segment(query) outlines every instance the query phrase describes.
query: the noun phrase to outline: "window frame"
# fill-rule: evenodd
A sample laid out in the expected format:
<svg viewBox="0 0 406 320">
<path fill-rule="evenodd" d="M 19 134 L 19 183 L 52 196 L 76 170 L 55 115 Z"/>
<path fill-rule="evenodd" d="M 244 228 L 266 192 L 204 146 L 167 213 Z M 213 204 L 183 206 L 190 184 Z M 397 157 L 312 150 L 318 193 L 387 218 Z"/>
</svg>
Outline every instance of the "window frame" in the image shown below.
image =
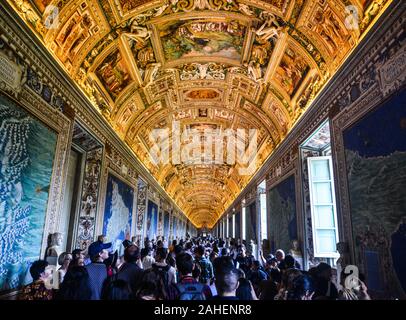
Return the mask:
<svg viewBox="0 0 406 320">
<path fill-rule="evenodd" d="M 310 203 L 310 207 L 312 222 L 313 253 L 314 257 L 321 258 L 338 258 L 340 254 L 336 251 L 332 252 L 326 252 L 320 253 L 318 249 L 317 243 L 317 230 L 333 230 L 334 228 L 336 243 L 340 242 L 339 241 L 339 236 L 338 223 L 337 210 L 335 188 L 334 175 L 332 161 L 332 157 L 330 154 L 329 156 L 325 156 L 309 157 L 307 160 L 308 169 L 309 187 Z M 313 182 L 330 182 L 332 200 L 332 204 L 325 204 L 333 207 L 333 211 L 334 227 L 329 228 L 323 227 L 325 228 L 317 227 L 316 225 L 317 219 L 315 210 L 315 206 L 324 204 L 315 204 L 313 188 Z M 322 161 L 327 159 L 329 167 L 330 179 L 328 180 L 317 180 L 313 179 L 312 170 L 312 162 Z"/>
<path fill-rule="evenodd" d="M 267 227 L 268 223 L 267 206 L 267 197 L 268 199 L 266 192 L 262 193 L 261 192 L 259 196 L 260 216 L 260 237 L 261 241 L 265 239 L 268 239 L 268 231 Z"/>
<path fill-rule="evenodd" d="M 241 236 L 242 240 L 246 240 L 246 209 L 245 204 L 243 204 L 241 213 L 242 221 L 242 231 Z"/>
</svg>

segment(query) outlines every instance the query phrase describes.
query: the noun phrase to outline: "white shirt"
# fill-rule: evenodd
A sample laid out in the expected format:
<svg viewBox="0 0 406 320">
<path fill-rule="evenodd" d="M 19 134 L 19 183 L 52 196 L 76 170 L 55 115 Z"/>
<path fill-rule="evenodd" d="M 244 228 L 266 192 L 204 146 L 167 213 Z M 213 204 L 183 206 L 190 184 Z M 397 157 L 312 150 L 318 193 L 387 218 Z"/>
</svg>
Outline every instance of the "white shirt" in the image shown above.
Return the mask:
<svg viewBox="0 0 406 320">
<path fill-rule="evenodd" d="M 143 258 L 142 262 L 143 266 L 143 269 L 146 270 L 151 268 L 153 263 L 155 263 L 155 259 L 151 256 L 147 255 L 147 256 Z"/>
<path fill-rule="evenodd" d="M 213 284 L 210 285 L 210 289 L 213 297 L 217 295 L 217 291 L 214 283 L 213 281 Z"/>
</svg>

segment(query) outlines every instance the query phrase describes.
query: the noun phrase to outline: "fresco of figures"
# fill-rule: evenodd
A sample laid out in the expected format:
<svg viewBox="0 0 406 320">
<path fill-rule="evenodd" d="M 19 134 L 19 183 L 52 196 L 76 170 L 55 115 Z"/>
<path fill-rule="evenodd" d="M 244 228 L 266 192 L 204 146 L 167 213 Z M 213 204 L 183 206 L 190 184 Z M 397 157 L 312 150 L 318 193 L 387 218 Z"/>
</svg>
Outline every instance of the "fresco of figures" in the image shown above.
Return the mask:
<svg viewBox="0 0 406 320">
<path fill-rule="evenodd" d="M 280 65 L 277 67 L 275 76 L 279 83 L 285 90 L 290 97 L 293 97 L 306 75 L 310 69 L 308 64 L 303 57 L 302 57 L 295 51 L 288 47 L 285 53 L 282 58 Z"/>
<path fill-rule="evenodd" d="M 165 59 L 169 61 L 184 58 L 193 58 L 201 56 L 219 57 L 240 60 L 246 27 L 237 21 L 220 21 L 193 20 L 189 21 L 171 21 L 165 24 L 159 25 L 159 37 L 161 38 Z"/>
<path fill-rule="evenodd" d="M 98 76 L 107 92 L 115 99 L 128 84 L 131 80 L 131 78 L 126 65 L 122 56 L 121 52 L 117 49 L 107 56 L 104 60 L 98 67 L 96 70 L 97 77 Z"/>
<path fill-rule="evenodd" d="M 58 35 L 55 40 L 58 45 L 57 55 L 60 57 L 63 62 L 70 57 L 70 58 L 74 57 L 80 48 L 84 43 L 91 35 L 90 29 L 94 27 L 95 23 L 91 17 L 91 14 L 88 12 L 80 14 L 79 12 L 75 12 L 70 19 L 65 25 Z"/>
</svg>

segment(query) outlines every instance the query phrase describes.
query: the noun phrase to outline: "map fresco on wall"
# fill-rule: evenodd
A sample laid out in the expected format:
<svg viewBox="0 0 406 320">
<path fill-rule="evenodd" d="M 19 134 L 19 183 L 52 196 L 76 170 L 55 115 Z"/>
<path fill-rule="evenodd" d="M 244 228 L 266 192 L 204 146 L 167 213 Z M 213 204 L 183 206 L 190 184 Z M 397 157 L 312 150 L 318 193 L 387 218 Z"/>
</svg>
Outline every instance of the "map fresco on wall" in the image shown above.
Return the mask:
<svg viewBox="0 0 406 320">
<path fill-rule="evenodd" d="M 295 178 L 293 174 L 274 187 L 269 192 L 269 210 L 270 214 L 269 219 L 270 229 L 271 251 L 273 252 L 278 249 L 282 249 L 286 252 L 290 249 L 292 240 L 297 239 L 296 197 L 295 188 Z"/>
<path fill-rule="evenodd" d="M 246 237 L 247 241 L 254 240 L 255 244 L 257 241 L 257 236 L 256 232 L 257 222 L 256 207 L 255 203 L 253 203 L 246 208 Z"/>
<path fill-rule="evenodd" d="M 108 241 L 113 243 L 112 247 L 113 251 L 118 250 L 121 252 L 123 251 L 122 242 L 125 239 L 130 239 L 132 222 L 133 210 L 134 189 L 123 182 L 113 175 L 108 174 L 107 189 L 103 227 L 103 234 L 106 235 Z"/>
<path fill-rule="evenodd" d="M 164 224 L 163 231 L 164 229 L 163 233 L 164 232 L 163 234 L 166 240 L 169 239 L 169 213 L 166 211 L 164 211 L 164 222 L 163 226 Z"/>
<path fill-rule="evenodd" d="M 187 21 L 172 21 L 158 26 L 159 36 L 162 43 L 165 59 L 169 61 L 183 58 L 208 57 L 219 57 L 240 60 L 243 44 L 246 27 L 237 21 L 232 20 L 226 21 L 191 20 Z"/>
<path fill-rule="evenodd" d="M 146 223 L 146 236 L 150 239 L 155 239 L 157 235 L 158 219 L 158 207 L 155 203 L 150 200 L 148 202 L 147 218 Z"/>
<path fill-rule="evenodd" d="M 57 134 L 44 125 L 25 111 L 4 97 L 0 96 L 0 233 L 0 291 L 11 290 L 26 284 L 25 277 L 32 262 L 40 258 L 40 254 L 45 222 L 51 178 L 57 140 Z"/>
<path fill-rule="evenodd" d="M 241 237 L 241 213 L 239 210 L 235 215 L 235 238 L 237 239 Z"/>
<path fill-rule="evenodd" d="M 350 128 L 344 131 L 343 135 L 345 151 L 353 232 L 356 243 L 356 255 L 361 255 L 361 245 L 378 248 L 382 248 L 389 252 L 384 253 L 392 260 L 393 269 L 389 271 L 387 263 L 384 268 L 387 273 L 391 271 L 396 274 L 398 284 L 406 291 L 406 161 L 406 109 L 404 103 L 406 96 L 406 92 L 403 92 L 367 115 Z"/>
<path fill-rule="evenodd" d="M 175 216 L 173 216 L 173 226 L 172 230 L 173 238 L 174 240 L 177 236 L 177 220 Z"/>
</svg>

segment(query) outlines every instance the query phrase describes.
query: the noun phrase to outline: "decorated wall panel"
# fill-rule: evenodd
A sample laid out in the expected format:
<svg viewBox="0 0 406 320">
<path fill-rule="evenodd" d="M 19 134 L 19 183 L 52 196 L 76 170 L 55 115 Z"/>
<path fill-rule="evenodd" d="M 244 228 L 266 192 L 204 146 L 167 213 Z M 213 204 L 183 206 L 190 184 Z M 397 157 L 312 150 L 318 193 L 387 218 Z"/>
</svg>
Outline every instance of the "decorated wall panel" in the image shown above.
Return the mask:
<svg viewBox="0 0 406 320">
<path fill-rule="evenodd" d="M 87 152 L 86 157 L 84 177 L 82 185 L 81 200 L 80 205 L 79 220 L 75 247 L 86 250 L 90 243 L 92 243 L 95 236 L 96 220 L 97 208 L 99 196 L 99 191 L 101 179 L 103 148 L 97 148 L 97 149 Z"/>
<path fill-rule="evenodd" d="M 158 205 L 150 200 L 148 202 L 146 217 L 145 226 L 145 236 L 149 238 L 150 240 L 155 239 L 156 239 L 158 230 Z"/>
<path fill-rule="evenodd" d="M 18 288 L 26 283 L 26 278 L 30 264 L 40 257 L 46 216 L 51 186 L 51 181 L 57 142 L 57 133 L 49 128 L 41 121 L 31 115 L 5 96 L 0 95 L 0 148 L 1 166 L 0 183 L 1 187 L 0 194 L 0 231 L 1 235 L 0 242 L 0 291 Z"/>
<path fill-rule="evenodd" d="M 143 180 L 139 179 L 138 183 L 137 204 L 137 212 L 136 217 L 137 215 L 136 224 L 136 236 L 138 242 L 142 243 L 143 229 L 145 218 L 146 211 L 147 193 L 147 185 Z"/>
<path fill-rule="evenodd" d="M 344 130 L 343 135 L 352 230 L 354 240 L 355 258 L 362 264 L 363 270 L 366 274 L 368 288 L 378 293 L 389 292 L 406 297 L 405 250 L 406 240 L 405 235 L 406 209 L 406 181 L 405 177 L 406 163 L 406 128 L 405 124 L 406 110 L 404 103 L 406 98 L 404 91 L 389 99 Z M 367 259 L 374 254 L 378 259 Z"/>
<path fill-rule="evenodd" d="M 170 239 L 169 238 L 170 232 L 170 216 L 169 212 L 165 211 L 164 210 L 163 219 L 163 235 L 166 240 Z"/>
<path fill-rule="evenodd" d="M 292 240 L 297 239 L 298 236 L 297 223 L 296 192 L 295 183 L 295 175 L 291 175 L 269 190 L 268 195 L 269 199 L 268 202 L 269 207 L 268 212 L 269 237 L 271 246 L 271 252 L 275 252 L 277 249 L 281 249 L 287 252 L 291 247 Z"/>
<path fill-rule="evenodd" d="M 246 235 L 246 239 L 248 243 L 253 239 L 254 243 L 258 243 L 257 235 L 258 227 L 257 215 L 256 202 L 252 202 L 249 206 L 246 207 L 246 229 L 245 233 Z"/>
<path fill-rule="evenodd" d="M 103 224 L 103 234 L 107 236 L 107 241 L 112 242 L 113 251 L 119 250 L 122 253 L 124 249 L 121 242 L 125 239 L 131 240 L 133 217 L 134 189 L 126 183 L 109 173 L 107 183 L 107 190 L 104 213 Z"/>
</svg>

